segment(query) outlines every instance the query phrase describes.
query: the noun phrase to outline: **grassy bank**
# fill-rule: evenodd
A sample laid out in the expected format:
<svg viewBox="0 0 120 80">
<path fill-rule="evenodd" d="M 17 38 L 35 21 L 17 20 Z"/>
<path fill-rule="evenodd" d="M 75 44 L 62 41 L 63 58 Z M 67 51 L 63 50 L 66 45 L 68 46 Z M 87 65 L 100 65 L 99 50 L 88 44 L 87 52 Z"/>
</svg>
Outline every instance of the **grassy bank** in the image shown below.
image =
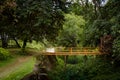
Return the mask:
<svg viewBox="0 0 120 80">
<path fill-rule="evenodd" d="M 0 68 L 8 65 L 15 62 L 16 58 L 15 56 L 14 58 L 12 58 L 8 60 L 0 61 Z"/>
<path fill-rule="evenodd" d="M 31 72 L 32 72 L 35 61 L 36 60 L 32 57 L 29 57 L 28 59 L 23 62 L 19 64 L 17 62 L 17 66 L 16 64 L 13 68 L 9 68 L 11 69 L 7 71 L 5 72 L 4 72 L 0 78 L 0 80 L 19 80 L 25 76 L 27 74 Z M 5 64 L 4 64 L 4 65 L 8 66 Z M 10 67 L 9 65 L 8 68 Z M 14 61 L 13 59 L 12 61 Z M 2 64 L 2 66 L 3 66 L 3 65 Z"/>
</svg>

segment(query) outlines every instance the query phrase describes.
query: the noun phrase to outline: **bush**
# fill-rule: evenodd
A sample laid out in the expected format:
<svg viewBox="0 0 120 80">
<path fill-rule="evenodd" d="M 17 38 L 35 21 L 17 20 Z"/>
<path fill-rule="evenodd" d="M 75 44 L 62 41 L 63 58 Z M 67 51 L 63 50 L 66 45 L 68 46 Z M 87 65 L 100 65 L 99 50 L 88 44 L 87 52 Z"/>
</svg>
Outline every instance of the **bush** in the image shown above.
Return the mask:
<svg viewBox="0 0 120 80">
<path fill-rule="evenodd" d="M 117 55 L 120 54 L 120 37 L 118 37 L 114 40 L 113 45 L 113 53 Z"/>
<path fill-rule="evenodd" d="M 111 74 L 104 74 L 98 75 L 91 79 L 94 80 L 120 80 L 120 76 L 119 78 L 120 73 L 116 73 L 118 72 L 115 73 L 115 72 Z"/>
<path fill-rule="evenodd" d="M 113 60 L 113 62 L 116 67 L 118 66 L 119 68 L 120 64 L 120 37 L 118 37 L 113 41 L 113 45 L 112 48 L 113 46 L 112 52 L 113 50 L 113 56 L 112 54 Z"/>
<path fill-rule="evenodd" d="M 48 75 L 51 79 L 52 80 L 110 80 L 108 79 L 113 80 L 120 80 L 120 76 L 119 78 L 120 72 L 120 68 L 116 68 L 113 66 L 111 65 L 113 64 L 104 61 L 99 58 L 89 57 L 88 55 L 88 60 L 86 62 L 82 61 L 82 58 L 82 57 L 77 56 L 78 59 L 81 60 L 81 62 L 80 63 L 72 64 L 67 64 L 65 68 L 63 61 L 59 60 L 60 62 L 60 64 L 56 66 L 57 67 L 53 70 L 49 72 L 48 71 Z M 69 57 L 71 58 L 70 61 L 72 61 L 74 57 Z"/>
<path fill-rule="evenodd" d="M 67 60 L 67 64 L 76 64 L 83 63 L 84 59 L 84 56 L 68 56 Z"/>
<path fill-rule="evenodd" d="M 78 65 L 73 65 L 69 64 L 71 65 L 67 65 L 65 69 L 65 67 L 62 67 L 58 69 L 58 68 L 48 73 L 48 75 L 51 79 L 52 80 L 89 80 L 87 76 L 88 75 L 88 71 L 86 70 L 81 70 L 80 66 Z"/>
<path fill-rule="evenodd" d="M 69 56 L 67 60 L 67 63 L 70 64 L 75 64 L 79 63 L 79 59 L 75 56 Z"/>
<path fill-rule="evenodd" d="M 10 54 L 9 51 L 5 50 L 7 49 L 1 48 L 0 49 L 0 60 L 8 60 L 6 59 L 10 58 Z"/>
<path fill-rule="evenodd" d="M 33 55 L 29 52 L 30 51 L 24 48 L 21 48 L 17 53 L 17 55 L 25 56 L 29 55 Z"/>
</svg>

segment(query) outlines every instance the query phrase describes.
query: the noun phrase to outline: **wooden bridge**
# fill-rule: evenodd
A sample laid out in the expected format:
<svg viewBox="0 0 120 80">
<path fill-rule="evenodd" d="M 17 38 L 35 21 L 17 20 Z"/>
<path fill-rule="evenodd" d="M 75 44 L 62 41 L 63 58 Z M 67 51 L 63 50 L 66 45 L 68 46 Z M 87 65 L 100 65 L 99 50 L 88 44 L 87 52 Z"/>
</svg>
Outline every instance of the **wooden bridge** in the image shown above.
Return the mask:
<svg viewBox="0 0 120 80">
<path fill-rule="evenodd" d="M 99 48 L 85 47 L 56 47 L 54 48 L 45 48 L 47 49 L 42 52 L 42 55 L 102 55 L 106 53 L 101 53 L 99 50 Z"/>
</svg>

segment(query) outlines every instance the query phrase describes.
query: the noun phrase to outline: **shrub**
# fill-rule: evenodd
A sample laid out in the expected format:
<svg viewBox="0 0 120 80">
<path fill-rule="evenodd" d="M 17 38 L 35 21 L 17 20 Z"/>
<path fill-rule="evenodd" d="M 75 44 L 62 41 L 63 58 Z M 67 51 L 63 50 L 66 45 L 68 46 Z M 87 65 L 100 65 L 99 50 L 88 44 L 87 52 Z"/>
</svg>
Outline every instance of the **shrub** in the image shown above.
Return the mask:
<svg viewBox="0 0 120 80">
<path fill-rule="evenodd" d="M 25 56 L 30 55 L 32 55 L 30 51 L 29 53 L 29 50 L 25 48 L 21 48 L 17 53 L 16 51 L 17 55 Z"/>
<path fill-rule="evenodd" d="M 68 56 L 67 63 L 70 64 L 78 64 L 84 61 L 82 59 L 84 58 L 80 56 Z"/>
<path fill-rule="evenodd" d="M 117 55 L 120 54 L 120 37 L 119 37 L 115 39 L 113 43 L 113 53 Z"/>
<path fill-rule="evenodd" d="M 120 73 L 116 72 L 115 74 L 115 72 L 111 74 L 104 74 L 98 75 L 91 79 L 94 80 L 120 80 L 120 76 L 119 78 Z"/>
<path fill-rule="evenodd" d="M 102 59 L 91 57 L 88 56 L 88 59 L 85 63 L 84 60 L 82 62 L 82 58 L 83 60 L 84 58 L 77 56 L 77 58 L 81 61 L 80 63 L 72 64 L 71 63 L 71 62 L 68 65 L 67 63 L 65 68 L 63 61 L 59 60 L 60 62 L 60 64 L 56 66 L 57 67 L 53 70 L 49 72 L 48 71 L 48 75 L 51 79 L 52 80 L 110 80 L 108 79 L 115 80 L 120 80 L 119 76 L 120 74 L 120 68 L 117 68 L 119 69 L 113 67 L 111 64 L 101 60 Z M 72 61 L 74 57 L 69 57 L 72 58 L 69 60 Z M 63 64 L 62 66 L 60 65 Z M 116 72 L 117 71 L 119 72 Z"/>
<path fill-rule="evenodd" d="M 54 70 L 52 70 L 52 71 L 48 73 L 48 75 L 51 79 L 52 80 L 89 80 L 87 78 L 88 72 L 87 74 L 87 70 L 81 70 L 80 66 L 78 65 L 73 65 L 69 64 L 71 65 L 67 65 L 65 69 L 65 67 L 62 67 L 58 69 L 58 68 Z"/>
<path fill-rule="evenodd" d="M 118 37 L 114 40 L 113 45 L 113 50 L 112 48 L 113 52 L 113 55 L 112 56 L 114 60 L 113 61 L 114 65 L 119 67 L 120 65 L 120 37 Z"/>
<path fill-rule="evenodd" d="M 78 62 L 78 58 L 75 56 L 69 56 L 67 60 L 67 63 L 72 64 L 77 64 Z"/>
<path fill-rule="evenodd" d="M 10 58 L 10 54 L 9 51 L 5 50 L 7 49 L 1 48 L 0 49 L 0 60 L 8 60 L 6 59 Z"/>
</svg>

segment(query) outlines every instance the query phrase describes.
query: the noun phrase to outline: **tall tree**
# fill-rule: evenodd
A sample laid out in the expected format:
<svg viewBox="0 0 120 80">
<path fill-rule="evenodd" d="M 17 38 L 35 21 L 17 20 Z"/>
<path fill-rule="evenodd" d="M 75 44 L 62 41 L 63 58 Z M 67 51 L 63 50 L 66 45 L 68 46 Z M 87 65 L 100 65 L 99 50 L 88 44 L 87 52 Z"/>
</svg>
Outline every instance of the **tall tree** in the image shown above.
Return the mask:
<svg viewBox="0 0 120 80">
<path fill-rule="evenodd" d="M 18 30 L 18 35 L 19 35 L 18 37 L 22 39 L 24 41 L 23 44 L 23 48 L 25 48 L 27 41 L 33 39 L 38 41 L 43 39 L 45 38 L 52 41 L 57 36 L 59 29 L 62 29 L 62 25 L 64 20 L 64 16 L 63 16 L 61 8 L 59 6 L 55 6 L 57 5 L 55 1 L 49 0 L 51 1 L 43 0 L 45 1 L 39 0 L 26 0 L 28 1 L 24 0 L 17 0 L 18 10 L 17 9 L 18 23 L 17 22 Z"/>
<path fill-rule="evenodd" d="M 109 53 L 109 55 L 107 55 L 107 59 L 111 59 L 108 61 L 112 61 L 113 59 L 113 62 L 120 65 L 119 60 L 120 62 L 119 56 L 120 52 L 119 54 L 120 47 L 119 49 L 119 43 L 120 39 L 118 35 L 120 34 L 119 32 L 120 28 L 119 19 L 120 12 L 119 10 L 120 6 L 119 8 L 120 1 L 114 0 L 109 0 L 106 5 L 102 6 L 100 1 L 99 6 L 100 7 L 95 6 L 97 7 L 96 11 L 97 9 L 97 15 L 99 16 L 95 16 L 94 10 L 92 11 L 93 15 L 90 15 L 88 12 L 89 17 L 86 18 L 88 22 L 87 23 L 85 29 L 85 42 L 86 44 L 84 45 L 92 45 L 96 46 L 100 45 L 100 41 L 102 41 L 102 44 L 101 42 L 103 52 Z M 98 0 L 94 0 L 95 2 Z M 96 5 L 91 5 L 94 6 Z"/>
<path fill-rule="evenodd" d="M 15 13 L 16 4 L 14 0 L 1 0 L 0 3 L 0 33 L 2 41 L 2 47 L 7 47 L 8 43 L 7 45 L 8 35 L 10 33 L 12 32 L 9 32 L 9 29 L 11 29 L 15 21 L 15 15 L 14 11 Z"/>
</svg>

